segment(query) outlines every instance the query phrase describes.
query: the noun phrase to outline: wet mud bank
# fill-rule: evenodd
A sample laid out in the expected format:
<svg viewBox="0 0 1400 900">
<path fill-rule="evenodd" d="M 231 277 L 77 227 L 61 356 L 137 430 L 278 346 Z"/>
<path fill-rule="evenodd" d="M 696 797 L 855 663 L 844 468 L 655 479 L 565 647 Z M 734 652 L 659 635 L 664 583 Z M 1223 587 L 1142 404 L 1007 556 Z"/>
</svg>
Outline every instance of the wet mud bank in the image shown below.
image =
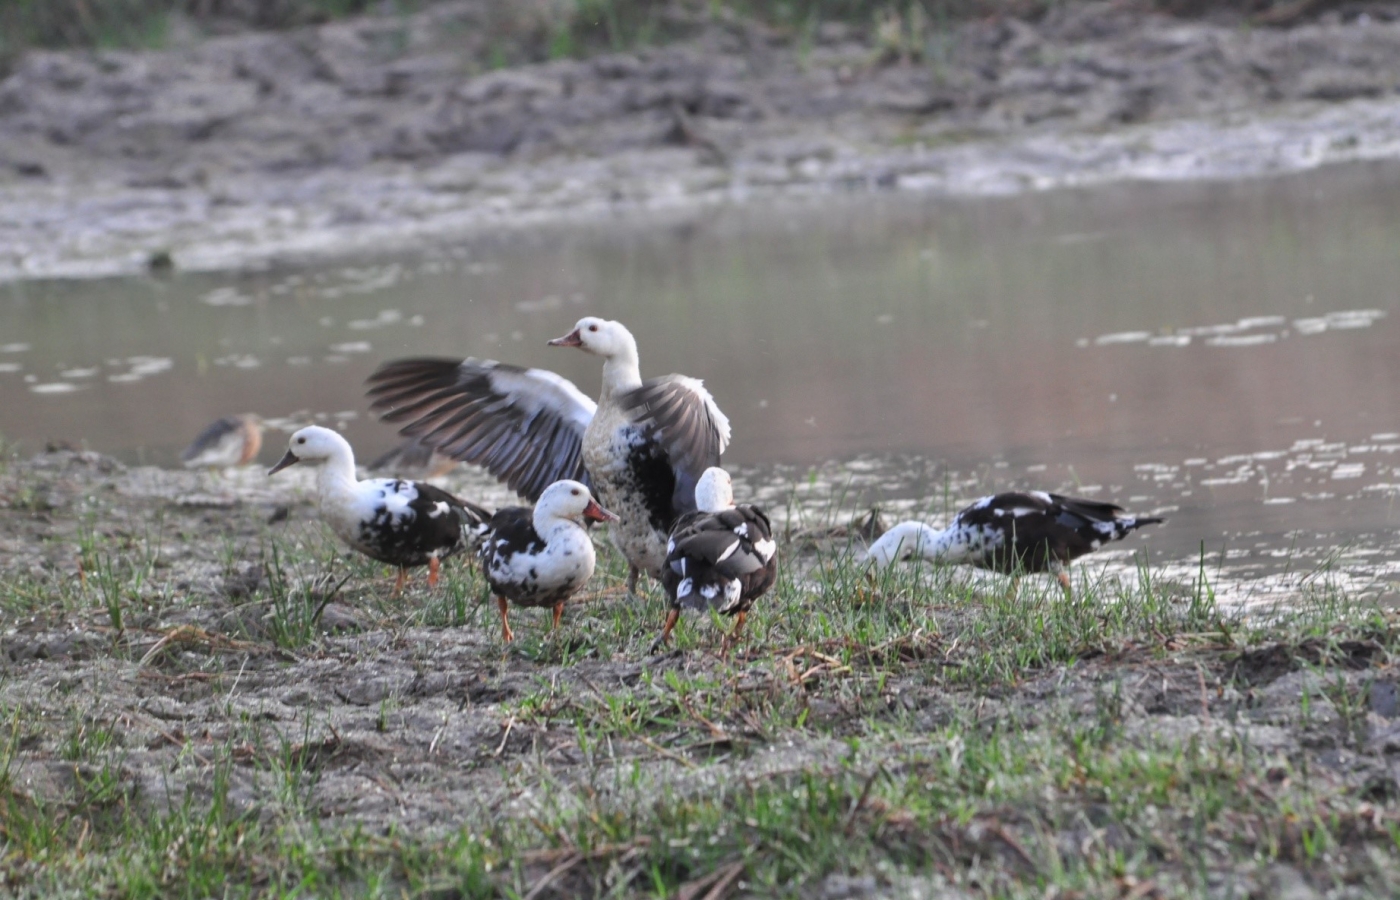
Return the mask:
<svg viewBox="0 0 1400 900">
<path fill-rule="evenodd" d="M 409 16 L 369 17 L 283 33 L 234 35 L 148 52 L 33 52 L 21 58 L 0 88 L 0 279 L 117 275 L 170 264 L 189 270 L 235 269 L 293 260 L 409 248 L 433 240 L 559 221 L 598 221 L 803 193 L 899 190 L 994 194 L 1130 180 L 1233 179 L 1400 155 L 1400 23 L 1391 4 L 1355 4 L 1290 28 L 1254 27 L 1243 21 L 1183 19 L 1112 3 L 1059 4 L 1039 20 L 989 19 L 946 27 L 897 21 L 896 40 L 833 23 L 791 35 L 750 22 L 693 16 L 682 41 L 630 52 L 487 70 L 490 3 L 463 1 Z M 513 8 L 521 19 L 548 13 L 523 4 Z"/>
</svg>

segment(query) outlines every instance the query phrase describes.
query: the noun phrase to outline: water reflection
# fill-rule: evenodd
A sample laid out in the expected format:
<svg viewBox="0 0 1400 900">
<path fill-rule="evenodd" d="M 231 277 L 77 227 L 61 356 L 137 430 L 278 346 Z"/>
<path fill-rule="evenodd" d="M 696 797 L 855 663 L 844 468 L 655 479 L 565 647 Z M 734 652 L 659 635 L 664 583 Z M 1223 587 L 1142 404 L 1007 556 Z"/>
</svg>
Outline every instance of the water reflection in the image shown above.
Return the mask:
<svg viewBox="0 0 1400 900">
<path fill-rule="evenodd" d="M 341 425 L 366 460 L 396 442 L 391 431 L 363 415 L 362 380 L 380 360 L 406 355 L 476 355 L 553 368 L 592 393 L 600 379 L 597 360 L 544 346 L 585 312 L 621 318 L 639 337 L 644 375 L 678 371 L 704 377 L 735 425 L 730 461 L 764 477 L 801 480 L 812 467 L 836 459 L 840 476 L 821 468 L 823 483 L 848 483 L 851 510 L 876 499 L 926 513 L 986 491 L 1026 485 L 1073 491 L 1172 516 L 1171 524 L 1139 542 L 1162 559 L 1197 560 L 1203 544 L 1250 578 L 1315 564 L 1340 547 L 1376 578 L 1389 577 L 1400 424 L 1400 334 L 1395 315 L 1394 248 L 1400 244 L 1400 167 L 1374 166 L 1242 184 L 1133 187 L 967 202 L 889 196 L 829 197 L 779 208 L 710 210 L 661 222 L 619 221 L 615 228 L 543 231 L 426 250 L 418 258 L 236 276 L 8 285 L 0 289 L 0 433 L 33 449 L 50 439 L 80 441 L 130 460 L 174 465 L 179 449 L 212 417 L 250 410 L 289 425 L 314 419 Z"/>
</svg>

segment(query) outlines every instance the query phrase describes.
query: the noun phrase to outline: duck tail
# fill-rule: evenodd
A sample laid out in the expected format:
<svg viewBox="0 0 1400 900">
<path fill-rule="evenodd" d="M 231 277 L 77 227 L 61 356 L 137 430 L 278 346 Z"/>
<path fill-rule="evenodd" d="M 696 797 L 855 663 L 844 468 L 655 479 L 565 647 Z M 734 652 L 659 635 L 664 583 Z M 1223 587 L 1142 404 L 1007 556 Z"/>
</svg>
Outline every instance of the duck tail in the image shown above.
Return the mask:
<svg viewBox="0 0 1400 900">
<path fill-rule="evenodd" d="M 466 515 L 468 529 L 477 530 L 489 524 L 493 514 L 482 506 L 466 501 L 461 501 L 463 510 Z"/>
</svg>

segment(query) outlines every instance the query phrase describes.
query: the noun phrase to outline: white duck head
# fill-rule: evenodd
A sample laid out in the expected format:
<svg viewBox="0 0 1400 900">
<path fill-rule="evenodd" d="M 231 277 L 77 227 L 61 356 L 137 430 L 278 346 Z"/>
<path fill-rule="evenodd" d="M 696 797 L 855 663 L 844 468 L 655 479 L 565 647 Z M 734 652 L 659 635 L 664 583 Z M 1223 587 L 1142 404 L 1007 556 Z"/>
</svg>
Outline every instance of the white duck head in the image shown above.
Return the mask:
<svg viewBox="0 0 1400 900">
<path fill-rule="evenodd" d="M 301 463 L 319 466 L 331 463 L 334 468 L 341 469 L 348 468 L 353 477 L 354 467 L 353 449 L 345 438 L 333 430 L 319 426 L 308 426 L 293 433 L 289 440 L 289 448 L 281 460 L 268 472 L 269 476 L 290 466 Z"/>
<path fill-rule="evenodd" d="M 616 521 L 618 517 L 599 505 L 586 486 L 577 481 L 563 480 L 550 485 L 540 496 L 534 508 L 533 520 L 536 531 L 542 536 L 561 520 L 581 525 L 585 519 L 599 522 Z"/>
<path fill-rule="evenodd" d="M 732 479 L 727 471 L 719 467 L 710 467 L 705 470 L 696 484 L 695 493 L 697 507 L 701 512 L 714 513 L 734 508 Z"/>
<path fill-rule="evenodd" d="M 629 330 L 619 322 L 595 317 L 584 317 L 577 322 L 572 332 L 548 342 L 550 346 L 574 347 L 604 358 L 604 394 L 616 393 L 638 387 L 641 383 L 637 345 L 635 339 Z"/>
<path fill-rule="evenodd" d="M 619 322 L 590 316 L 579 319 L 573 331 L 566 335 L 548 342 L 550 346 L 575 347 L 607 359 L 629 355 L 636 356 L 636 342 L 630 331 Z"/>
</svg>

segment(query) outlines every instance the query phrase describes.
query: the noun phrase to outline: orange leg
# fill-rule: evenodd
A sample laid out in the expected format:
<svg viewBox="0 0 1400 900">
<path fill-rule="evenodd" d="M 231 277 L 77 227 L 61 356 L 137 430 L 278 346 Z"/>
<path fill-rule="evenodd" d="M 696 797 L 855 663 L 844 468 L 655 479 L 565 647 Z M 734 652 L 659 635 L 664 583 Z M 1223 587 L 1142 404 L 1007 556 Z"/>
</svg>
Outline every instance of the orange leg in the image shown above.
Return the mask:
<svg viewBox="0 0 1400 900">
<path fill-rule="evenodd" d="M 509 643 L 513 641 L 513 633 L 508 622 L 508 613 L 509 605 L 507 599 L 501 596 L 497 596 L 497 602 L 501 617 L 502 625 L 502 637 L 504 642 Z"/>
<path fill-rule="evenodd" d="M 672 631 L 678 621 L 680 610 L 673 607 L 668 613 L 663 626 L 663 630 L 661 634 L 651 645 L 648 652 L 653 653 L 668 642 Z"/>
<path fill-rule="evenodd" d="M 1071 576 L 1067 570 L 1061 570 L 1057 575 L 1057 579 L 1065 593 L 1067 598 L 1072 598 Z"/>
<path fill-rule="evenodd" d="M 435 588 L 439 580 L 440 562 L 437 557 L 430 557 L 429 564 L 428 587 Z"/>
<path fill-rule="evenodd" d="M 737 645 L 742 638 L 742 634 L 747 615 L 747 610 L 742 610 L 737 613 L 735 626 L 726 637 L 723 642 L 726 648 Z"/>
<path fill-rule="evenodd" d="M 562 601 L 553 606 L 553 623 L 552 628 L 557 631 L 564 609 L 564 602 Z"/>
<path fill-rule="evenodd" d="M 407 568 L 400 567 L 396 581 L 391 596 L 398 597 L 402 592 L 407 580 Z"/>
</svg>

